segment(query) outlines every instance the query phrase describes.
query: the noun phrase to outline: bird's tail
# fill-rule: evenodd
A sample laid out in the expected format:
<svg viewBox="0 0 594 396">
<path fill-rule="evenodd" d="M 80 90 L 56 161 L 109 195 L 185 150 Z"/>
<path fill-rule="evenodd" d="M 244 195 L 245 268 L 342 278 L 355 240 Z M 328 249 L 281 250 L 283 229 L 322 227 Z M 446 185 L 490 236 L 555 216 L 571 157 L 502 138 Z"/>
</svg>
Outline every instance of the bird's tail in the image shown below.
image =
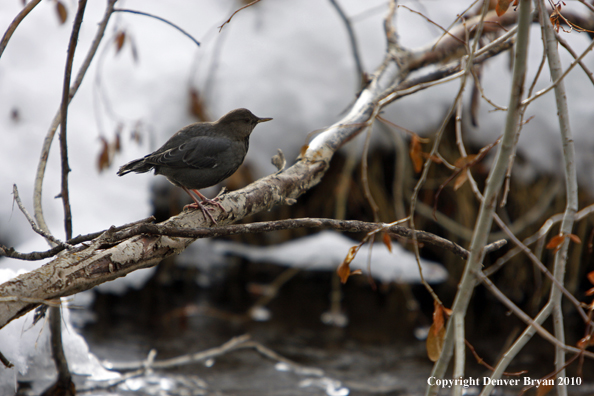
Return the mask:
<svg viewBox="0 0 594 396">
<path fill-rule="evenodd" d="M 150 171 L 155 166 L 152 164 L 146 163 L 144 158 L 134 160 L 120 167 L 117 173 L 118 176 L 122 176 L 127 174 L 131 172 L 140 173 L 144 173 Z"/>
</svg>

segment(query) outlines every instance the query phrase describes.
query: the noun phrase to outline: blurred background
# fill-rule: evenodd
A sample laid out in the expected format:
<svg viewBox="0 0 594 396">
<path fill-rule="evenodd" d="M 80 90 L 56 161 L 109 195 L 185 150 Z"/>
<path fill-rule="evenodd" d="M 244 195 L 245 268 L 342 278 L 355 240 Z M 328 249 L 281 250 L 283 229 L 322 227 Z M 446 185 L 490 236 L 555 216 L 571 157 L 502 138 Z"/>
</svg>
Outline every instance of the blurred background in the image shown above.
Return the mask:
<svg viewBox="0 0 594 396">
<path fill-rule="evenodd" d="M 118 394 L 357 394 L 423 394 L 432 364 L 426 357 L 424 340 L 432 320 L 433 300 L 420 282 L 410 243 L 394 241 L 394 253 L 377 243 L 370 254 L 362 251 L 357 255 L 362 273 L 341 286 L 333 270 L 364 235 L 325 233 L 304 229 L 197 242 L 181 255 L 69 299 L 69 351 L 80 385 L 118 376 L 101 368 L 96 359 L 119 362 L 145 359 L 151 348 L 158 350 L 158 359 L 215 347 L 235 336 L 250 333 L 253 339 L 300 364 L 324 369 L 323 375 L 287 371 L 251 350 L 232 352 L 214 360 L 125 381 L 108 391 Z M 346 26 L 336 7 L 336 3 L 350 20 L 364 73 L 373 73 L 385 56 L 386 42 L 382 23 L 387 13 L 387 1 L 336 0 L 262 1 L 236 14 L 223 28 L 219 28 L 244 1 L 195 1 L 119 0 L 115 7 L 148 13 L 170 21 L 199 41 L 200 46 L 166 23 L 141 15 L 119 12 L 112 15 L 101 46 L 69 109 L 68 132 L 71 195 L 74 235 L 89 233 L 154 215 L 160 222 L 180 212 L 189 199 L 165 179 L 147 174 L 116 177 L 118 167 L 161 146 L 178 129 L 193 122 L 215 120 L 233 108 L 246 107 L 258 116 L 275 118 L 255 129 L 244 166 L 224 184 L 232 191 L 277 170 L 269 160 L 281 148 L 290 166 L 313 133 L 341 119 L 362 87 Z M 70 0 L 42 1 L 18 27 L 0 59 L 0 244 L 25 252 L 48 249 L 13 203 L 13 184 L 17 185 L 25 206 L 32 212 L 33 184 L 43 142 L 60 102 L 66 52 L 77 3 Z M 498 212 L 521 240 L 535 233 L 550 216 L 564 211 L 565 199 L 560 143 L 553 93 L 530 105 L 520 139 L 507 206 Z M 361 187 L 362 138 L 357 138 L 336 154 L 323 181 L 293 204 L 248 217 L 245 222 L 304 217 L 321 217 L 373 221 L 374 215 Z M 368 181 L 382 221 L 389 222 L 406 216 L 416 178 L 408 155 L 410 136 L 387 124 L 375 123 L 368 160 Z M 0 349 L 18 367 L 0 370 L 1 389 L 11 390 L 18 379 L 21 394 L 38 394 L 54 377 L 43 320 L 34 326 L 30 314 L 0 330 Z M 447 186 L 435 203 L 435 192 L 453 173 L 444 166 L 435 165 L 419 198 L 415 226 L 468 247 L 479 204 L 467 184 L 456 191 Z M 592 204 L 594 189 L 594 143 L 591 81 L 578 67 L 566 79 L 578 165 L 580 209 Z M 467 339 L 491 365 L 525 326 L 481 287 L 477 287 L 467 322 Z M 382 117 L 431 140 L 459 89 L 456 80 L 404 98 L 386 107 Z M 412 0 L 398 2 L 426 15 L 431 21 L 400 7 L 395 22 L 403 46 L 415 49 L 443 34 L 433 23 L 447 28 L 472 3 L 467 1 Z M 499 288 L 532 316 L 548 296 L 547 281 L 524 257 L 516 256 L 493 277 Z M 431 283 L 446 306 L 451 306 L 465 261 L 448 252 L 427 245 L 420 250 Z M 470 118 L 470 88 L 464 98 L 464 139 L 471 154 L 501 136 L 505 114 L 482 101 L 475 121 Z M 591 217 L 577 223 L 575 233 L 584 242 L 570 249 L 566 286 L 581 301 L 586 301 L 587 273 L 593 270 Z M 53 235 L 64 238 L 62 201 L 54 198 L 60 191 L 60 158 L 57 137 L 51 150 L 43 187 L 43 210 Z M 508 105 L 511 55 L 504 53 L 487 62 L 481 71 L 484 94 L 501 107 Z M 534 339 L 516 360 L 511 372 L 529 368 L 531 377 L 538 378 L 552 371 L 553 347 Z M 105 10 L 106 1 L 89 1 L 74 61 L 74 75 L 84 59 Z M 0 280 L 5 281 L 42 263 L 1 259 Z M 5 31 L 24 4 L 19 0 L 0 2 L 0 31 Z M 439 151 L 452 164 L 458 157 L 452 118 Z M 542 54 L 539 27 L 533 27 L 529 74 L 535 77 Z M 568 344 L 575 344 L 583 335 L 583 324 L 567 305 Z M 590 36 L 574 32 L 563 36 L 579 54 L 590 42 Z M 482 189 L 490 165 L 490 155 L 471 170 Z M 486 367 L 476 364 L 466 368 L 471 376 L 489 375 Z M 535 85 L 537 91 L 551 84 L 545 69 Z M 492 265 L 510 246 L 487 257 L 485 266 Z M 579 395 L 594 391 L 592 386 L 571 388 Z M 585 8 L 572 0 L 567 7 L 586 14 Z M 571 55 L 561 50 L 565 67 L 572 61 Z M 542 262 L 549 263 L 554 254 L 545 250 Z M 203 191 L 212 198 L 222 185 Z M 594 67 L 591 53 L 583 61 Z M 432 215 L 434 204 L 439 215 L 436 222 Z M 577 364 L 568 369 L 575 376 Z"/>
</svg>

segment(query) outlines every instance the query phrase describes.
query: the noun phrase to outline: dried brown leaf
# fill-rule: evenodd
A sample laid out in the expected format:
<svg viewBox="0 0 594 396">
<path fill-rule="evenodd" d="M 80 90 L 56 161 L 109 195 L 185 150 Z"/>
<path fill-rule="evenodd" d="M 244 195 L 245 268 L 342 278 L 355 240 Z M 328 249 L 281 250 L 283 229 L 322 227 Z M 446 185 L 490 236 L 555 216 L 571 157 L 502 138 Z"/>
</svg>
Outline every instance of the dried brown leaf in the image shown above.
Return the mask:
<svg viewBox="0 0 594 396">
<path fill-rule="evenodd" d="M 101 172 L 105 169 L 109 167 L 110 163 L 109 146 L 108 141 L 103 137 L 101 137 L 102 147 L 102 149 L 98 158 L 97 167 L 98 165 L 98 171 Z"/>
<path fill-rule="evenodd" d="M 570 239 L 572 241 L 577 244 L 581 244 L 581 240 L 577 235 L 573 234 L 568 234 L 568 236 Z"/>
<path fill-rule="evenodd" d="M 209 117 L 208 117 L 204 102 L 199 92 L 196 88 L 192 87 L 190 89 L 190 111 L 192 115 L 196 116 L 199 120 L 203 122 L 210 121 Z"/>
<path fill-rule="evenodd" d="M 434 335 L 437 335 L 440 330 L 444 327 L 444 323 L 443 306 L 439 303 L 436 301 L 434 301 L 434 305 L 433 322 L 432 327 Z"/>
<path fill-rule="evenodd" d="M 511 4 L 512 0 L 498 0 L 497 2 L 496 9 L 495 7 L 496 12 L 499 17 L 503 15 L 508 9 L 510 4 Z"/>
<path fill-rule="evenodd" d="M 391 253 L 392 253 L 392 241 L 390 235 L 386 233 L 381 233 L 383 234 L 382 237 L 383 242 Z"/>
<path fill-rule="evenodd" d="M 548 384 L 544 385 L 540 385 L 537 389 L 536 394 L 536 396 L 543 396 L 547 394 L 553 389 L 555 385 L 553 384 Z"/>
<path fill-rule="evenodd" d="M 431 325 L 426 342 L 426 346 L 427 352 L 429 358 L 432 362 L 436 362 L 439 358 L 442 352 L 443 346 L 446 330 L 443 326 L 437 332 L 434 327 L 436 327 L 435 322 Z"/>
<path fill-rule="evenodd" d="M 592 271 L 587 274 L 587 278 L 593 285 L 594 283 L 594 271 Z"/>
<path fill-rule="evenodd" d="M 552 238 L 546 246 L 546 249 L 553 250 L 558 250 L 561 246 L 564 241 L 565 237 L 563 234 L 558 234 Z"/>
<path fill-rule="evenodd" d="M 114 152 L 117 153 L 121 152 L 121 137 L 120 132 L 117 132 L 115 138 L 113 145 Z"/>
<path fill-rule="evenodd" d="M 581 339 L 577 342 L 577 347 L 585 349 L 586 348 L 594 345 L 594 340 L 591 335 L 587 335 L 587 336 Z"/>
<path fill-rule="evenodd" d="M 360 274 L 361 272 L 360 270 L 352 271 L 350 269 L 350 264 L 355 257 L 357 252 L 361 245 L 351 246 L 344 260 L 337 269 L 337 273 L 339 276 L 343 284 L 347 282 L 348 277 L 354 274 Z"/>
<path fill-rule="evenodd" d="M 461 173 L 457 176 L 455 180 L 453 189 L 456 191 L 468 180 L 468 171 L 467 169 L 463 169 Z"/>
<path fill-rule="evenodd" d="M 68 16 L 68 12 L 65 6 L 61 1 L 57 1 L 56 4 L 56 11 L 60 24 L 64 24 L 67 20 Z"/>
<path fill-rule="evenodd" d="M 126 40 L 126 33 L 123 31 L 118 31 L 114 40 L 116 47 L 116 54 L 119 54 Z"/>
<path fill-rule="evenodd" d="M 409 153 L 412 161 L 415 173 L 419 173 L 422 169 L 423 165 L 423 154 L 420 140 L 417 135 L 413 135 L 411 141 Z"/>
</svg>

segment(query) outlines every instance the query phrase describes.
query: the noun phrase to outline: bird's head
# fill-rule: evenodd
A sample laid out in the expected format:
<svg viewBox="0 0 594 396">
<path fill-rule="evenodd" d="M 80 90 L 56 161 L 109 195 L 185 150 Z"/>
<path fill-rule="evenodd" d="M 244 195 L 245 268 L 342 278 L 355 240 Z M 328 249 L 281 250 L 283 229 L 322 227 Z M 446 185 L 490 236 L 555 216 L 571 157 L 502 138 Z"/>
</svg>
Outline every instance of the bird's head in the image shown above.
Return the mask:
<svg viewBox="0 0 594 396">
<path fill-rule="evenodd" d="M 251 133 L 257 124 L 272 120 L 272 118 L 261 118 L 256 116 L 250 111 L 244 108 L 239 108 L 229 112 L 216 121 L 216 124 L 225 127 L 226 131 L 233 136 L 248 137 Z"/>
</svg>

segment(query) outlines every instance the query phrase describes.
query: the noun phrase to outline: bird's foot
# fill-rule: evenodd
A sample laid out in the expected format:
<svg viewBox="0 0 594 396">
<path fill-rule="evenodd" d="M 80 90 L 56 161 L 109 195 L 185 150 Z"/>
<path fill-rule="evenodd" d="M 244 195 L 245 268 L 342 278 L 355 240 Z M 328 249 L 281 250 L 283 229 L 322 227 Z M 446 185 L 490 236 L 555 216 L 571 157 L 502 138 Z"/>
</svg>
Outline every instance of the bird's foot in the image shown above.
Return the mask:
<svg viewBox="0 0 594 396">
<path fill-rule="evenodd" d="M 205 218 L 208 217 L 216 226 L 217 222 L 212 215 L 209 210 L 213 210 L 213 208 L 210 208 L 206 207 L 201 203 L 197 201 L 196 202 L 189 204 L 184 207 L 184 211 L 186 209 L 197 209 L 199 208 L 202 212 Z"/>
<path fill-rule="evenodd" d="M 216 198 L 210 199 L 206 198 L 202 200 L 202 203 L 206 203 L 218 207 L 225 213 L 227 212 L 226 210 L 219 201 L 219 197 L 217 196 Z"/>
<path fill-rule="evenodd" d="M 211 204 L 211 205 L 218 206 L 222 211 L 226 213 L 227 212 L 220 202 L 219 203 L 219 198 L 223 195 L 226 190 L 224 187 L 219 194 L 214 198 L 210 199 L 206 197 L 197 190 L 196 189 L 192 190 L 201 200 L 203 204 L 204 203 Z M 196 201 L 198 200 L 194 199 L 196 203 Z"/>
</svg>

